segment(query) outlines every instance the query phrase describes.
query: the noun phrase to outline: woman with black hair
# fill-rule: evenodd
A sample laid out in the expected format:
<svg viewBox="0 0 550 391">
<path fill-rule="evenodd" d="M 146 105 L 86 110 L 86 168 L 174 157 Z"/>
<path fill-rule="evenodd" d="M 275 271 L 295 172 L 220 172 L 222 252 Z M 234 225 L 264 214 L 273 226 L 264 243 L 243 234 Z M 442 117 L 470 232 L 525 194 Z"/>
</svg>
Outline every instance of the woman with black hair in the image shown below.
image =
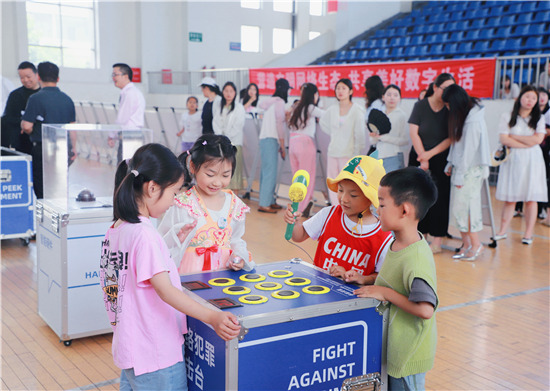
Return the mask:
<svg viewBox="0 0 550 391">
<path fill-rule="evenodd" d="M 509 158 L 499 166 L 499 173 L 496 194 L 497 199 L 505 202 L 502 212 L 500 229 L 493 239 L 500 240 L 507 237 L 506 232 L 513 216 L 515 203 L 523 200 L 525 207 L 525 221 L 526 227 L 522 243 L 528 245 L 532 244 L 534 227 L 537 215 L 537 202 L 548 202 L 548 191 L 545 174 L 543 153 L 539 146 L 545 137 L 546 133 L 546 126 L 538 102 L 538 92 L 535 86 L 525 86 L 516 100 L 511 114 L 506 113 L 502 115 L 499 127 L 499 135 L 501 144 L 510 148 L 511 152 Z"/>
<path fill-rule="evenodd" d="M 511 84 L 511 78 L 507 75 L 504 76 L 504 80 L 502 83 L 501 95 L 501 99 L 515 99 L 519 96 L 520 90 L 519 85 L 516 83 Z"/>
<path fill-rule="evenodd" d="M 214 101 L 213 110 L 213 129 L 215 134 L 224 135 L 228 137 L 233 145 L 237 148 L 235 172 L 228 187 L 237 195 L 239 190 L 242 189 L 243 153 L 242 151 L 245 121 L 245 112 L 244 107 L 240 103 L 236 102 L 236 97 L 237 91 L 234 82 L 226 82 L 222 90 L 222 100 L 218 103 Z"/>
<path fill-rule="evenodd" d="M 298 209 L 306 219 L 309 215 L 313 204 L 312 200 L 315 187 L 317 146 L 315 144 L 316 118 L 319 118 L 326 112 L 316 106 L 319 99 L 319 95 L 317 87 L 311 83 L 305 83 L 301 88 L 301 97 L 292 111 L 288 122 L 290 130 L 289 149 L 289 157 L 291 166 L 293 173 L 301 169 L 307 171 L 310 176 L 305 199 L 299 205 Z"/>
<path fill-rule="evenodd" d="M 368 122 L 368 117 L 372 109 L 377 109 L 383 112 L 385 111 L 385 107 L 384 103 L 382 99 L 385 91 L 385 88 L 381 79 L 377 74 L 368 78 L 365 83 L 366 109 L 365 117 L 365 121 Z"/>
<path fill-rule="evenodd" d="M 202 134 L 213 134 L 214 132 L 212 124 L 213 118 L 213 113 L 212 109 L 215 100 L 218 104 L 221 100 L 221 94 L 218 86 L 213 78 L 209 77 L 204 77 L 201 82 L 200 86 L 202 90 L 204 96 L 208 99 L 203 106 L 201 118 L 202 118 Z"/>
<path fill-rule="evenodd" d="M 241 102 L 243 105 L 246 112 L 250 112 L 257 106 L 258 102 L 259 94 L 259 90 L 257 84 L 251 82 L 244 91 L 243 98 L 242 96 Z"/>
<path fill-rule="evenodd" d="M 470 97 L 464 89 L 456 84 L 451 84 L 444 92 L 442 98 L 449 110 L 448 132 L 451 145 L 447 159 L 448 163 L 444 172 L 451 177 L 451 191 L 453 202 L 451 209 L 463 241 L 463 251 L 453 256 L 454 259 L 473 261 L 482 253 L 483 249 L 477 233 L 483 229 L 481 197 L 481 188 L 484 180 L 489 176 L 490 154 L 487 126 L 485 120 L 485 109 L 477 98 Z"/>
<path fill-rule="evenodd" d="M 330 135 L 331 139 L 328 147 L 327 156 L 327 177 L 332 178 L 336 178 L 340 172 L 346 165 L 349 160 L 354 156 L 361 155 L 365 148 L 365 131 L 366 125 L 361 107 L 357 104 L 352 102 L 353 89 L 353 85 L 350 79 L 345 78 L 339 80 L 336 84 L 335 89 L 335 93 L 338 103 L 330 107 L 321 118 L 320 123 L 321 130 Z M 329 192 L 329 199 L 332 205 L 338 205 L 337 193 Z"/>
<path fill-rule="evenodd" d="M 425 171 L 430 170 L 438 189 L 438 198 L 436 202 L 429 210 L 425 217 L 419 223 L 418 230 L 425 234 L 430 234 L 433 238 L 430 247 L 434 254 L 441 252 L 442 238 L 447 235 L 449 219 L 450 178 L 445 174 L 444 169 L 447 163 L 448 150 L 451 144 L 448 134 L 448 111 L 441 97 L 446 87 L 456 83 L 453 76 L 447 73 L 438 75 L 434 82 L 432 95 L 426 94 L 426 98 L 415 103 L 413 110 L 409 119 L 409 127 L 410 135 L 413 145 L 409 157 L 409 166 L 419 166 Z"/>
<path fill-rule="evenodd" d="M 261 164 L 259 211 L 265 213 L 277 213 L 282 207 L 276 203 L 275 194 L 278 166 L 278 153 L 284 159 L 286 155 L 285 152 L 285 132 L 284 128 L 285 118 L 285 104 L 288 99 L 288 91 L 291 87 L 286 79 L 278 79 L 275 84 L 276 89 L 272 97 L 264 100 L 258 106 L 265 111 L 259 138 L 260 142 Z"/>
</svg>

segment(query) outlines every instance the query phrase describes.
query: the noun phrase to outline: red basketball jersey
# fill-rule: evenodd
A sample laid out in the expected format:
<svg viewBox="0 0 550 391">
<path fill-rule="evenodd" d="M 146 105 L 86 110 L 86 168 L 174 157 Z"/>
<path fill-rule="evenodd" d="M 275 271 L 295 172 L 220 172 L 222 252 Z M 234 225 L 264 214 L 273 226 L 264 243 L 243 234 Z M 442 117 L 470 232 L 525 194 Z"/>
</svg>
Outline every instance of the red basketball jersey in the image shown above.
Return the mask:
<svg viewBox="0 0 550 391">
<path fill-rule="evenodd" d="M 391 233 L 382 231 L 379 221 L 371 231 L 359 234 L 351 231 L 346 225 L 344 219 L 345 215 L 340 205 L 332 206 L 318 239 L 319 243 L 316 252 L 314 262 L 315 265 L 328 271 L 332 266 L 337 265 L 344 267 L 347 271 L 352 270 L 357 270 L 359 274 L 366 275 L 370 275 L 375 271 L 375 267 L 379 260 L 382 252 L 387 243 L 392 239 Z"/>
</svg>

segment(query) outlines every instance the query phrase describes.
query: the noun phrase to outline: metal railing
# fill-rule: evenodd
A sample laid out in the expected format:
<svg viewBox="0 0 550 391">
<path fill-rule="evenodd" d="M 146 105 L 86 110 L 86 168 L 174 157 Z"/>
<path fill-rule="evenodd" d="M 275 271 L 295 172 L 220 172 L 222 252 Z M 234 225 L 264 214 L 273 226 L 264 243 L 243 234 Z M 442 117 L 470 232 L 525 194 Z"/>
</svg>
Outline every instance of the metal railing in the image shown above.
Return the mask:
<svg viewBox="0 0 550 391">
<path fill-rule="evenodd" d="M 207 69 L 195 71 L 173 71 L 147 72 L 148 78 L 148 93 L 179 94 L 201 94 L 201 89 L 199 85 L 204 77 L 213 77 L 221 90 L 226 82 L 230 81 L 235 83 L 238 92 L 249 84 L 249 72 L 248 68 L 236 68 L 234 69 Z"/>
<path fill-rule="evenodd" d="M 503 87 L 506 75 L 511 78 L 510 89 L 515 83 L 521 88 L 528 84 L 548 88 L 550 76 L 548 73 L 550 58 L 550 53 L 545 54 L 533 55 L 525 55 L 498 57 L 495 70 L 494 89 L 493 99 L 500 99 L 502 96 Z"/>
</svg>

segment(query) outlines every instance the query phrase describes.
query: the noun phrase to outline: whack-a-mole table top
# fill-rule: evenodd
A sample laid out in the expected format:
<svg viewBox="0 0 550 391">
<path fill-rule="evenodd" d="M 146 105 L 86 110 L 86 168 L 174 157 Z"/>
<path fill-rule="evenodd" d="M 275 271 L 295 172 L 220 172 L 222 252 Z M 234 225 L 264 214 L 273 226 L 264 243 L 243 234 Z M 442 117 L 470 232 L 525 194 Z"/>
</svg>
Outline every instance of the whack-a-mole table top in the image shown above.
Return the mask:
<svg viewBox="0 0 550 391">
<path fill-rule="evenodd" d="M 323 270 L 297 259 L 260 265 L 250 272 L 243 271 L 221 270 L 181 275 L 182 286 L 202 298 L 225 311 L 229 311 L 238 316 L 248 316 L 322 304 L 333 303 L 357 298 L 352 292 L 359 287 L 352 284 L 347 284 L 340 279 L 331 276 Z"/>
</svg>

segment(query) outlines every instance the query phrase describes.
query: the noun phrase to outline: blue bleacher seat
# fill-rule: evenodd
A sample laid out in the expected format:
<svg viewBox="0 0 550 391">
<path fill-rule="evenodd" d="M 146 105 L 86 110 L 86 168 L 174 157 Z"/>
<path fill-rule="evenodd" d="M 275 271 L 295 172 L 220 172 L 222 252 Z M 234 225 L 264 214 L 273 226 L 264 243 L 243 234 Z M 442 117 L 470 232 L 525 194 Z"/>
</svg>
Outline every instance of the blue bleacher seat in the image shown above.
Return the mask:
<svg viewBox="0 0 550 391">
<path fill-rule="evenodd" d="M 430 17 L 430 23 L 443 23 L 449 21 L 449 15 L 447 14 L 436 14 L 431 16 Z"/>
<path fill-rule="evenodd" d="M 418 9 L 413 9 L 410 14 L 411 16 L 416 17 L 421 15 L 421 9 L 417 8 Z"/>
<path fill-rule="evenodd" d="M 528 35 L 529 33 L 529 25 L 525 24 L 526 25 L 518 25 L 515 29 L 511 36 L 518 36 L 522 37 Z"/>
<path fill-rule="evenodd" d="M 501 17 L 492 17 L 487 19 L 485 27 L 500 27 Z"/>
<path fill-rule="evenodd" d="M 393 27 L 399 27 L 409 25 L 409 21 L 402 19 L 394 19 L 391 25 Z"/>
<path fill-rule="evenodd" d="M 463 11 L 467 9 L 468 7 L 468 2 L 464 2 L 466 1 L 462 2 L 454 2 L 454 6 L 456 11 Z"/>
<path fill-rule="evenodd" d="M 429 56 L 439 56 L 443 54 L 443 45 L 441 44 L 436 44 L 431 46 L 429 50 L 428 53 Z"/>
<path fill-rule="evenodd" d="M 488 13 L 488 9 L 486 8 L 482 8 L 480 9 L 472 9 L 468 11 L 464 14 L 465 19 L 472 19 L 483 18 L 487 17 Z"/>
<path fill-rule="evenodd" d="M 476 9 L 480 7 L 481 6 L 481 2 L 479 1 L 466 1 L 468 9 Z"/>
<path fill-rule="evenodd" d="M 426 24 L 427 22 L 427 16 L 416 16 L 414 19 L 414 23 L 410 23 L 413 25 L 419 25 Z"/>
<path fill-rule="evenodd" d="M 374 48 L 378 46 L 378 42 L 382 39 L 370 39 L 367 43 L 367 48 L 369 49 Z"/>
<path fill-rule="evenodd" d="M 520 48 L 521 43 L 522 39 L 520 38 L 516 38 L 518 39 L 512 39 L 506 40 L 505 49 L 505 50 L 509 51 L 510 50 L 519 50 Z"/>
<path fill-rule="evenodd" d="M 405 51 L 404 54 L 405 58 L 406 57 L 416 56 L 417 54 L 417 46 L 408 46 Z"/>
<path fill-rule="evenodd" d="M 521 2 L 518 2 L 515 4 L 510 5 L 510 6 L 506 12 L 506 13 L 511 14 L 516 14 L 521 13 Z"/>
<path fill-rule="evenodd" d="M 489 41 L 477 41 L 473 47 L 473 52 L 477 53 L 479 54 L 484 52 L 487 51 L 487 50 L 489 46 Z"/>
<path fill-rule="evenodd" d="M 481 39 L 492 39 L 494 36 L 495 29 L 491 28 L 492 29 L 485 29 L 481 30 L 479 37 Z"/>
<path fill-rule="evenodd" d="M 457 53 L 461 53 L 466 54 L 471 52 L 472 50 L 472 42 L 463 42 L 459 44 L 457 51 Z"/>
<path fill-rule="evenodd" d="M 424 57 L 427 55 L 428 49 L 428 45 L 421 45 L 423 46 L 419 46 L 417 51 L 417 55 Z"/>
<path fill-rule="evenodd" d="M 446 31 L 446 28 L 445 23 L 440 23 L 438 24 L 434 24 L 432 25 L 433 27 L 430 32 L 433 33 L 440 33 Z"/>
<path fill-rule="evenodd" d="M 453 32 L 448 40 L 448 42 L 458 42 L 462 40 L 464 35 L 464 32 L 462 31 L 455 31 L 457 32 Z"/>
<path fill-rule="evenodd" d="M 502 15 L 504 11 L 504 7 L 502 6 L 494 6 L 489 9 L 488 16 L 500 16 Z"/>
<path fill-rule="evenodd" d="M 448 31 L 466 31 L 468 28 L 468 21 L 457 21 L 459 22 L 455 22 L 449 23 L 447 27 Z"/>
<path fill-rule="evenodd" d="M 369 51 L 367 50 L 361 50 L 359 54 L 356 61 L 360 62 L 364 62 L 368 60 L 369 56 Z"/>
<path fill-rule="evenodd" d="M 459 11 L 451 13 L 449 20 L 450 21 L 452 22 L 462 20 L 464 12 L 462 11 Z"/>
<path fill-rule="evenodd" d="M 462 55 L 453 55 L 452 58 L 455 59 L 462 59 L 466 58 L 466 55 L 464 54 L 460 54 Z"/>
<path fill-rule="evenodd" d="M 527 24 L 532 22 L 533 20 L 533 13 L 531 12 L 527 12 L 529 13 L 524 13 L 520 14 L 516 22 L 518 24 Z"/>
<path fill-rule="evenodd" d="M 346 50 L 342 50 L 337 52 L 336 57 L 330 59 L 330 62 L 335 62 L 342 61 L 345 59 L 346 55 Z"/>
<path fill-rule="evenodd" d="M 369 59 L 378 59 L 379 57 L 380 49 L 371 49 L 369 53 Z"/>
<path fill-rule="evenodd" d="M 528 35 L 541 35 L 545 33 L 545 25 L 544 23 L 541 23 L 537 24 L 533 24 L 529 25 Z"/>
<path fill-rule="evenodd" d="M 509 16 L 505 16 L 501 18 L 500 22 L 500 26 L 510 26 L 514 24 L 515 22 L 516 17 L 515 15 L 511 15 Z"/>
<path fill-rule="evenodd" d="M 435 35 L 436 39 L 435 39 L 434 43 L 446 43 L 448 39 L 448 33 L 440 33 Z"/>
<path fill-rule="evenodd" d="M 516 70 L 514 77 L 514 82 L 519 84 L 520 86 L 524 85 L 531 84 L 533 80 L 534 73 L 533 69 L 529 68 L 525 69 L 525 67 L 523 70 L 519 69 Z"/>
<path fill-rule="evenodd" d="M 394 36 L 406 36 L 407 34 L 407 27 L 401 27 L 396 30 Z"/>
<path fill-rule="evenodd" d="M 443 54 L 450 55 L 454 54 L 457 50 L 458 43 L 448 43 L 444 45 Z"/>
<path fill-rule="evenodd" d="M 538 12 L 535 17 L 534 22 L 536 23 L 545 22 L 549 22 L 550 20 L 550 11 L 544 11 L 542 12 Z"/>
<path fill-rule="evenodd" d="M 474 29 L 468 31 L 465 38 L 466 40 L 473 41 L 477 40 L 479 36 L 480 30 L 476 29 Z"/>
<path fill-rule="evenodd" d="M 354 61 L 356 59 L 357 55 L 357 50 L 351 50 L 347 52 L 345 59 L 345 61 L 349 61 L 347 62 Z"/>
<path fill-rule="evenodd" d="M 424 41 L 424 36 L 422 35 L 416 35 L 418 36 L 413 36 L 410 43 L 412 45 L 418 45 L 423 43 Z"/>
<path fill-rule="evenodd" d="M 406 37 L 397 37 L 393 38 L 390 44 L 391 47 L 396 47 L 405 46 L 409 44 L 411 39 L 412 38 L 408 36 Z"/>
<path fill-rule="evenodd" d="M 384 49 L 382 49 L 379 53 L 379 57 L 384 60 L 386 60 L 390 57 L 389 52 L 390 54 L 390 49 L 388 48 Z"/>
<path fill-rule="evenodd" d="M 415 34 L 423 34 L 427 32 L 427 26 L 429 25 L 423 24 L 421 25 L 419 25 L 415 26 L 412 33 Z"/>
<path fill-rule="evenodd" d="M 378 48 L 384 48 L 388 46 L 389 46 L 389 44 L 390 38 L 386 38 L 379 40 Z"/>
<path fill-rule="evenodd" d="M 498 28 L 496 34 L 495 33 L 495 38 L 507 38 L 511 36 L 511 27 L 507 26 L 509 27 L 502 27 Z"/>
<path fill-rule="evenodd" d="M 367 48 L 367 41 L 365 40 L 361 40 L 355 45 L 356 46 L 351 49 L 362 50 L 366 48 Z"/>
<path fill-rule="evenodd" d="M 493 53 L 500 52 L 505 50 L 506 40 L 502 39 L 496 39 L 498 40 L 494 40 L 490 47 L 488 51 Z"/>
<path fill-rule="evenodd" d="M 548 1 L 538 1 L 537 11 L 541 11 L 550 10 L 550 2 Z"/>
<path fill-rule="evenodd" d="M 536 49 L 541 47 L 542 45 L 542 36 L 532 36 L 534 37 L 529 37 L 523 46 L 521 46 L 521 49 Z"/>
<path fill-rule="evenodd" d="M 404 48 L 402 47 L 397 47 L 393 49 L 392 50 L 390 56 L 391 58 L 395 58 L 396 59 L 402 57 L 403 55 Z"/>
<path fill-rule="evenodd" d="M 486 1 L 484 5 L 486 7 L 490 8 L 495 7 L 504 6 L 508 4 L 508 1 Z"/>
<path fill-rule="evenodd" d="M 476 19 L 472 21 L 472 26 L 471 24 L 470 28 L 476 29 L 480 29 L 484 27 L 485 27 L 485 19 Z"/>
<path fill-rule="evenodd" d="M 528 12 L 535 11 L 537 7 L 537 2 L 535 1 L 526 1 L 524 2 L 523 3 L 521 9 L 522 12 Z"/>
<path fill-rule="evenodd" d="M 478 58 L 482 57 L 482 54 L 477 52 L 473 52 L 466 54 L 465 58 Z"/>
</svg>

